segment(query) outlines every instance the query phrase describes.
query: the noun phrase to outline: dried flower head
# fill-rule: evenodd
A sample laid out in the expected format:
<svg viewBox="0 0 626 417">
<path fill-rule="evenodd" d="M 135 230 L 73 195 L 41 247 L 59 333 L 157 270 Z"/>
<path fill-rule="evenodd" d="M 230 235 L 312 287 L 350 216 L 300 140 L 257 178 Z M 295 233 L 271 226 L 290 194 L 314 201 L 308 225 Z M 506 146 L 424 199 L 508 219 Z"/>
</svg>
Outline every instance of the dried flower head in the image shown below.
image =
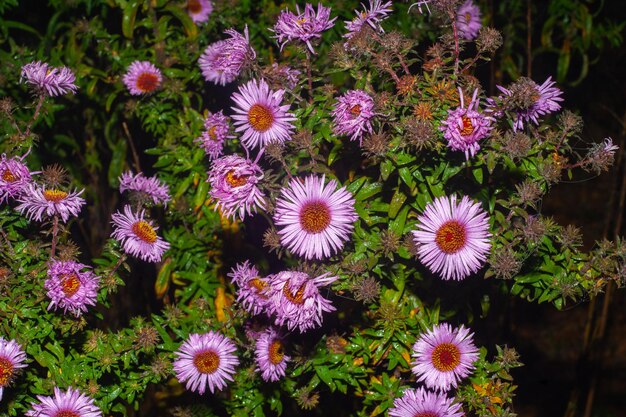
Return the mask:
<svg viewBox="0 0 626 417">
<path fill-rule="evenodd" d="M 312 389 L 308 387 L 303 387 L 296 390 L 294 394 L 294 397 L 299 406 L 304 410 L 311 410 L 318 406 L 319 400 L 319 394 L 316 392 L 312 392 Z"/>
<path fill-rule="evenodd" d="M 494 271 L 496 278 L 507 280 L 512 278 L 519 273 L 522 265 L 520 261 L 518 260 L 516 255 L 510 247 L 500 247 L 495 249 L 490 257 L 489 262 L 493 271 Z"/>
<path fill-rule="evenodd" d="M 479 51 L 483 52 L 492 53 L 502 46 L 503 40 L 501 33 L 497 29 L 489 27 L 482 27 L 479 32 L 476 40 L 476 44 Z"/>
<path fill-rule="evenodd" d="M 579 135 L 581 133 L 583 126 L 583 121 L 582 117 L 568 110 L 564 110 L 558 117 L 559 125 L 564 135 L 571 136 Z"/>
<path fill-rule="evenodd" d="M 589 151 L 584 161 L 585 161 L 583 168 L 593 171 L 598 175 L 603 171 L 608 171 L 614 162 L 615 153 L 619 150 L 618 146 L 614 145 L 611 138 L 606 138 L 603 142 L 595 144 Z"/>
<path fill-rule="evenodd" d="M 411 119 L 407 119 L 402 123 L 402 127 L 406 130 L 404 136 L 408 144 L 419 151 L 425 148 L 430 148 L 436 143 L 437 135 L 434 127 L 430 122 Z"/>
<path fill-rule="evenodd" d="M 144 350 L 149 352 L 154 350 L 160 339 L 159 333 L 155 327 L 151 325 L 143 325 L 137 328 L 136 327 L 133 337 L 133 341 L 135 348 Z"/>
<path fill-rule="evenodd" d="M 380 232 L 380 238 L 381 248 L 385 256 L 390 256 L 394 254 L 399 249 L 400 245 L 400 237 L 393 229 L 387 229 Z"/>
<path fill-rule="evenodd" d="M 396 85 L 396 88 L 399 94 L 404 95 L 410 95 L 415 91 L 417 79 L 415 76 L 409 75 L 402 75 Z"/>
<path fill-rule="evenodd" d="M 264 232 L 263 237 L 263 246 L 269 249 L 270 252 L 278 252 L 282 247 L 280 240 L 280 236 L 274 228 L 269 228 Z"/>
<path fill-rule="evenodd" d="M 530 243 L 537 244 L 544 236 L 546 232 L 546 225 L 541 217 L 531 215 L 526 218 L 525 222 L 522 227 L 522 233 L 525 239 Z"/>
<path fill-rule="evenodd" d="M 509 157 L 513 159 L 526 157 L 532 148 L 532 141 L 530 137 L 524 133 L 520 131 L 515 132 L 507 131 L 501 139 L 503 143 L 502 149 Z"/>
<path fill-rule="evenodd" d="M 375 157 L 380 156 L 384 156 L 389 149 L 390 143 L 390 139 L 388 134 L 384 132 L 374 133 L 366 136 L 362 143 L 362 147 L 363 153 L 367 156 Z"/>
<path fill-rule="evenodd" d="M 321 39 L 322 32 L 331 28 L 337 18 L 330 19 L 331 8 L 322 6 L 319 2 L 316 12 L 311 4 L 306 3 L 303 12 L 300 12 L 299 6 L 296 5 L 296 12 L 295 14 L 287 9 L 281 12 L 272 30 L 282 51 L 287 42 L 299 41 L 305 43 L 311 53 L 315 54 L 312 42 Z"/>
<path fill-rule="evenodd" d="M 335 334 L 336 335 L 331 335 L 327 337 L 326 342 L 326 346 L 329 351 L 334 354 L 342 354 L 346 353 L 346 346 L 348 345 L 348 341 L 344 338 L 340 336 Z"/>
<path fill-rule="evenodd" d="M 573 225 L 568 225 L 564 227 L 558 237 L 563 246 L 572 249 L 582 246 L 582 235 L 581 230 Z"/>
<path fill-rule="evenodd" d="M 376 301 L 380 294 L 380 284 L 375 278 L 368 275 L 359 279 L 353 283 L 352 290 L 355 300 L 368 304 Z"/>
</svg>

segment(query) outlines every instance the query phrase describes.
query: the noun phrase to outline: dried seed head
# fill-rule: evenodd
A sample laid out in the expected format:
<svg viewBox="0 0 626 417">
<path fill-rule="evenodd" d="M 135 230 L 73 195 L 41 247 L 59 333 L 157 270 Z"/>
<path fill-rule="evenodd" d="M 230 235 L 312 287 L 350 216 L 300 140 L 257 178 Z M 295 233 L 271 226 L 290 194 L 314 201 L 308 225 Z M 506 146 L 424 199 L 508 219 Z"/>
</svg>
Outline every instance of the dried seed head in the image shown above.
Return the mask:
<svg viewBox="0 0 626 417">
<path fill-rule="evenodd" d="M 502 247 L 494 250 L 489 260 L 489 262 L 495 274 L 496 278 L 508 280 L 518 274 L 521 268 L 521 262 L 517 258 L 515 253 L 509 247 Z"/>
<path fill-rule="evenodd" d="M 366 136 L 362 144 L 362 148 L 365 155 L 373 157 L 384 156 L 389 149 L 390 141 L 389 137 L 386 133 L 383 132 L 379 133 L 374 133 Z"/>
<path fill-rule="evenodd" d="M 556 183 L 560 180 L 561 174 L 562 168 L 561 170 L 560 164 L 548 161 L 544 161 L 544 162 L 540 167 L 540 173 L 548 183 Z"/>
<path fill-rule="evenodd" d="M 303 387 L 296 390 L 294 394 L 296 401 L 300 407 L 305 410 L 311 410 L 318 406 L 319 400 L 319 394 L 316 392 L 312 392 L 311 388 L 307 387 Z"/>
<path fill-rule="evenodd" d="M 394 54 L 398 54 L 411 49 L 413 45 L 413 41 L 400 32 L 393 30 L 395 31 L 387 32 L 381 35 L 381 46 L 386 50 Z"/>
<path fill-rule="evenodd" d="M 284 147 L 281 143 L 275 142 L 271 142 L 265 146 L 265 156 L 272 162 L 280 162 L 283 158 Z"/>
<path fill-rule="evenodd" d="M 13 108 L 13 102 L 11 98 L 9 97 L 3 97 L 0 101 L 0 112 L 3 113 L 8 116 L 12 114 Z"/>
<path fill-rule="evenodd" d="M 402 123 L 405 133 L 404 137 L 409 145 L 419 151 L 425 148 L 432 148 L 436 142 L 437 136 L 434 126 L 430 122 L 408 119 Z"/>
<path fill-rule="evenodd" d="M 367 268 L 367 263 L 366 259 L 360 259 L 356 261 L 352 260 L 344 262 L 344 267 L 347 271 L 351 273 L 351 274 L 358 275 L 362 274 Z"/>
<path fill-rule="evenodd" d="M 173 304 L 166 304 L 164 308 L 164 315 L 167 323 L 171 326 L 177 326 L 180 320 L 184 317 L 184 313 L 180 308 Z"/>
<path fill-rule="evenodd" d="M 511 94 L 505 98 L 506 105 L 509 109 L 518 110 L 524 110 L 528 109 L 536 103 L 539 94 L 536 83 L 532 79 L 525 77 L 521 77 L 509 87 Z"/>
<path fill-rule="evenodd" d="M 409 95 L 415 92 L 417 77 L 410 75 L 403 75 L 397 83 L 396 86 L 398 93 L 402 95 Z"/>
<path fill-rule="evenodd" d="M 574 135 L 578 135 L 581 133 L 583 125 L 583 119 L 579 116 L 572 112 L 568 110 L 564 110 L 558 117 L 559 125 L 564 134 L 570 136 Z"/>
<path fill-rule="evenodd" d="M 527 179 L 521 184 L 516 185 L 517 194 L 520 205 L 526 206 L 535 207 L 536 202 L 540 199 L 543 194 L 543 190 L 539 184 L 529 179 Z"/>
<path fill-rule="evenodd" d="M 327 337 L 326 342 L 327 349 L 334 354 L 342 354 L 346 353 L 346 346 L 348 345 L 348 341 L 344 338 L 340 336 L 336 335 L 332 335 Z"/>
<path fill-rule="evenodd" d="M 500 32 L 494 28 L 488 27 L 482 27 L 479 32 L 476 42 L 477 47 L 480 52 L 492 53 L 502 46 L 503 40 L 502 36 Z"/>
<path fill-rule="evenodd" d="M 280 237 L 274 228 L 269 228 L 264 232 L 263 237 L 263 246 L 269 249 L 270 252 L 279 252 L 281 248 Z"/>
<path fill-rule="evenodd" d="M 385 256 L 389 256 L 397 252 L 400 246 L 400 236 L 394 231 L 390 229 L 386 229 L 388 230 L 383 230 L 380 234 L 381 244 L 383 253 Z"/>
<path fill-rule="evenodd" d="M 190 407 L 175 406 L 170 412 L 170 414 L 174 417 L 195 417 L 195 415 Z"/>
<path fill-rule="evenodd" d="M 567 225 L 561 232 L 558 237 L 564 247 L 572 249 L 582 246 L 582 234 L 579 228 L 572 225 Z"/>
<path fill-rule="evenodd" d="M 536 216 L 528 216 L 522 228 L 522 233 L 525 239 L 530 243 L 537 244 L 544 236 L 546 232 L 546 227 L 544 223 L 540 217 Z"/>
<path fill-rule="evenodd" d="M 57 254 L 60 260 L 65 261 L 76 260 L 80 254 L 80 249 L 73 241 L 69 240 L 67 242 L 59 245 L 57 250 Z"/>
<path fill-rule="evenodd" d="M 169 376 L 172 369 L 172 365 L 170 361 L 166 355 L 160 354 L 155 358 L 150 366 L 151 373 L 159 378 L 165 378 Z"/>
<path fill-rule="evenodd" d="M 133 342 L 136 349 L 142 349 L 149 352 L 154 350 L 154 349 L 159 342 L 160 341 L 160 337 L 155 327 L 150 325 L 146 325 L 135 329 L 134 340 Z"/>
<path fill-rule="evenodd" d="M 420 121 L 431 121 L 433 118 L 433 106 L 432 102 L 428 101 L 422 101 L 413 107 L 413 115 Z"/>
<path fill-rule="evenodd" d="M 383 92 L 376 94 L 374 97 L 375 108 L 377 112 L 386 113 L 392 110 L 391 107 L 394 103 L 394 96 L 391 92 L 383 91 Z"/>
<path fill-rule="evenodd" d="M 412 234 L 413 233 L 407 233 L 403 238 L 403 245 L 413 256 L 417 257 L 418 255 L 418 247 L 416 243 Z"/>
<path fill-rule="evenodd" d="M 530 151 L 532 147 L 532 142 L 529 136 L 522 132 L 515 132 L 507 131 L 502 138 L 503 145 L 502 149 L 509 157 L 513 159 L 526 157 Z"/>
<path fill-rule="evenodd" d="M 380 294 L 380 284 L 376 280 L 376 279 L 370 276 L 365 276 L 354 283 L 352 289 L 354 296 L 355 300 L 367 304 L 371 303 L 377 300 Z"/>
<path fill-rule="evenodd" d="M 69 176 L 66 170 L 60 165 L 55 163 L 55 164 L 47 166 L 42 170 L 41 176 L 42 182 L 49 188 L 63 188 L 67 186 L 69 182 Z"/>
</svg>

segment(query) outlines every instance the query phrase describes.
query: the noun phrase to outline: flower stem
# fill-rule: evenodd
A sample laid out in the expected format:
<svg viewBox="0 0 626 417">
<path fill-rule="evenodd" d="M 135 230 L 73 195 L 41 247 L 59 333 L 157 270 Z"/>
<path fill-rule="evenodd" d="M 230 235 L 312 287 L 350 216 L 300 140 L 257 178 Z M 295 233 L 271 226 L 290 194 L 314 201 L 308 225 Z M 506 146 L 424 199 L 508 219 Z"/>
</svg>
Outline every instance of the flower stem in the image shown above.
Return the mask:
<svg viewBox="0 0 626 417">
<path fill-rule="evenodd" d="M 45 93 L 41 92 L 39 96 L 35 111 L 32 118 L 28 124 L 26 130 L 24 134 L 24 137 L 28 137 L 30 134 L 31 128 L 39 116 L 39 113 L 43 104 L 43 102 L 45 98 Z"/>
<path fill-rule="evenodd" d="M 310 52 L 306 49 L 306 62 L 307 72 L 308 82 L 309 102 L 312 103 L 313 101 L 313 92 L 312 79 L 311 58 Z"/>
<path fill-rule="evenodd" d="M 50 259 L 54 258 L 57 243 L 58 227 L 58 215 L 55 214 L 53 218 L 52 242 L 51 246 L 51 250 Z"/>
</svg>

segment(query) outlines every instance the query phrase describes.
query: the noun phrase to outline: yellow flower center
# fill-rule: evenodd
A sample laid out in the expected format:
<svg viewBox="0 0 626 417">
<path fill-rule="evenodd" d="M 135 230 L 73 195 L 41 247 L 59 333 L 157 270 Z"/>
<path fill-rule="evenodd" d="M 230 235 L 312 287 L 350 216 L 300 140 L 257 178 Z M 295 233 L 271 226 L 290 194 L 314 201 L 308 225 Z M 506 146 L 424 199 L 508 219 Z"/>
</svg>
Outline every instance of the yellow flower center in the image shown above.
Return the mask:
<svg viewBox="0 0 626 417">
<path fill-rule="evenodd" d="M 0 388 L 6 387 L 8 384 L 13 374 L 13 368 L 14 370 L 13 363 L 9 359 L 4 357 L 0 357 Z"/>
<path fill-rule="evenodd" d="M 423 411 L 425 412 L 419 412 L 412 417 L 439 417 L 439 414 L 428 411 Z"/>
<path fill-rule="evenodd" d="M 247 181 L 250 176 L 248 175 L 243 175 L 239 176 L 234 173 L 234 170 L 230 170 L 226 175 L 225 179 L 228 184 L 233 188 L 240 187 L 247 184 Z"/>
<path fill-rule="evenodd" d="M 3 172 L 1 177 L 5 182 L 10 183 L 14 182 L 18 179 L 7 167 Z"/>
<path fill-rule="evenodd" d="M 215 125 L 208 130 L 208 134 L 211 140 L 216 141 L 217 141 L 218 138 L 217 137 L 216 130 L 217 126 Z"/>
<path fill-rule="evenodd" d="M 248 285 L 250 288 L 255 290 L 256 294 L 262 298 L 267 298 L 267 296 L 263 293 L 267 286 L 268 286 L 267 282 L 263 281 L 258 277 L 254 277 L 256 278 L 253 278 L 248 281 Z"/>
<path fill-rule="evenodd" d="M 206 350 L 208 351 L 201 352 L 195 355 L 193 362 L 196 368 L 200 373 L 207 374 L 211 374 L 215 372 L 218 368 L 220 363 L 220 359 L 219 355 L 215 352 L 211 350 Z"/>
<path fill-rule="evenodd" d="M 465 19 L 467 24 L 469 24 L 471 20 L 471 14 L 468 12 L 466 12 L 465 15 Z"/>
<path fill-rule="evenodd" d="M 300 286 L 294 295 L 289 287 L 289 281 L 284 283 L 283 291 L 283 295 L 291 302 L 295 304 L 303 304 L 304 302 L 303 298 L 306 285 L 306 282 L 300 285 Z"/>
<path fill-rule="evenodd" d="M 136 86 L 138 89 L 145 93 L 148 93 L 153 91 L 157 88 L 159 84 L 159 80 L 158 76 L 152 73 L 148 72 L 143 72 L 137 77 Z"/>
<path fill-rule="evenodd" d="M 76 274 L 66 275 L 62 276 L 63 279 L 61 283 L 61 287 L 66 297 L 70 297 L 77 293 L 79 289 L 81 284 L 79 279 Z"/>
<path fill-rule="evenodd" d="M 432 353 L 431 358 L 433 366 L 438 370 L 442 372 L 448 372 L 454 370 L 460 363 L 460 351 L 457 346 L 451 343 L 441 343 L 435 347 Z"/>
<path fill-rule="evenodd" d="M 436 232 L 435 241 L 440 250 L 447 254 L 453 254 L 465 246 L 466 242 L 466 232 L 465 227 L 455 220 L 451 220 L 443 224 Z"/>
<path fill-rule="evenodd" d="M 462 129 L 460 133 L 463 136 L 467 136 L 471 135 L 474 131 L 474 127 L 470 118 L 463 116 L 462 119 L 462 125 L 463 125 Z"/>
<path fill-rule="evenodd" d="M 262 133 L 268 130 L 273 125 L 274 121 L 274 116 L 271 110 L 264 106 L 260 104 L 255 104 L 248 110 L 248 121 L 254 130 Z"/>
<path fill-rule="evenodd" d="M 199 0 L 188 0 L 187 7 L 188 11 L 191 13 L 196 14 L 202 11 L 202 7 L 200 3 Z"/>
<path fill-rule="evenodd" d="M 302 229 L 309 233 L 316 234 L 321 232 L 327 228 L 331 221 L 331 214 L 327 205 L 321 202 L 309 202 L 311 203 L 306 203 L 300 212 L 299 218 Z"/>
<path fill-rule="evenodd" d="M 284 355 L 283 345 L 281 341 L 277 339 L 272 341 L 269 347 L 269 361 L 274 365 L 280 364 L 283 359 Z"/>
<path fill-rule="evenodd" d="M 360 105 L 359 104 L 355 104 L 357 105 L 352 106 L 349 111 L 354 117 L 358 117 L 361 113 L 362 109 Z"/>
<path fill-rule="evenodd" d="M 52 190 L 45 190 L 43 193 L 44 198 L 48 201 L 55 203 L 58 203 L 65 199 L 68 195 L 69 194 L 65 192 L 60 190 L 50 189 Z"/>
<path fill-rule="evenodd" d="M 132 225 L 131 230 L 138 238 L 147 243 L 152 244 L 157 240 L 157 236 L 155 231 L 153 227 L 145 221 L 141 220 Z"/>
<path fill-rule="evenodd" d="M 299 19 L 295 22 L 299 25 L 304 25 L 302 24 L 306 23 L 306 18 L 301 18 Z"/>
</svg>

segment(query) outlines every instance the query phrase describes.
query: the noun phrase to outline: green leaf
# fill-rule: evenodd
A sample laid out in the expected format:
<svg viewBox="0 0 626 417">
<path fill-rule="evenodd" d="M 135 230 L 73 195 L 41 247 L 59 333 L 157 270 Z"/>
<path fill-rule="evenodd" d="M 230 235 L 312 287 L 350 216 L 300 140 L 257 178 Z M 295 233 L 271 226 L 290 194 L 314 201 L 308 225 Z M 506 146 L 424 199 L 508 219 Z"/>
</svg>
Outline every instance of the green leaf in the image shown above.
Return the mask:
<svg viewBox="0 0 626 417">
<path fill-rule="evenodd" d="M 136 18 L 137 13 L 140 2 L 136 0 L 127 3 L 124 8 L 122 22 L 122 31 L 124 36 L 129 39 L 132 39 Z"/>
<path fill-rule="evenodd" d="M 395 218 L 399 211 L 402 207 L 407 198 L 407 196 L 398 189 L 396 189 L 389 206 L 388 215 L 389 213 L 390 218 Z"/>
<path fill-rule="evenodd" d="M 189 39 L 193 39 L 197 37 L 198 33 L 198 30 L 196 25 L 190 17 L 186 10 L 185 10 L 176 4 L 171 4 L 167 6 L 166 5 L 165 10 L 169 12 L 177 18 L 182 24 Z"/>
</svg>

